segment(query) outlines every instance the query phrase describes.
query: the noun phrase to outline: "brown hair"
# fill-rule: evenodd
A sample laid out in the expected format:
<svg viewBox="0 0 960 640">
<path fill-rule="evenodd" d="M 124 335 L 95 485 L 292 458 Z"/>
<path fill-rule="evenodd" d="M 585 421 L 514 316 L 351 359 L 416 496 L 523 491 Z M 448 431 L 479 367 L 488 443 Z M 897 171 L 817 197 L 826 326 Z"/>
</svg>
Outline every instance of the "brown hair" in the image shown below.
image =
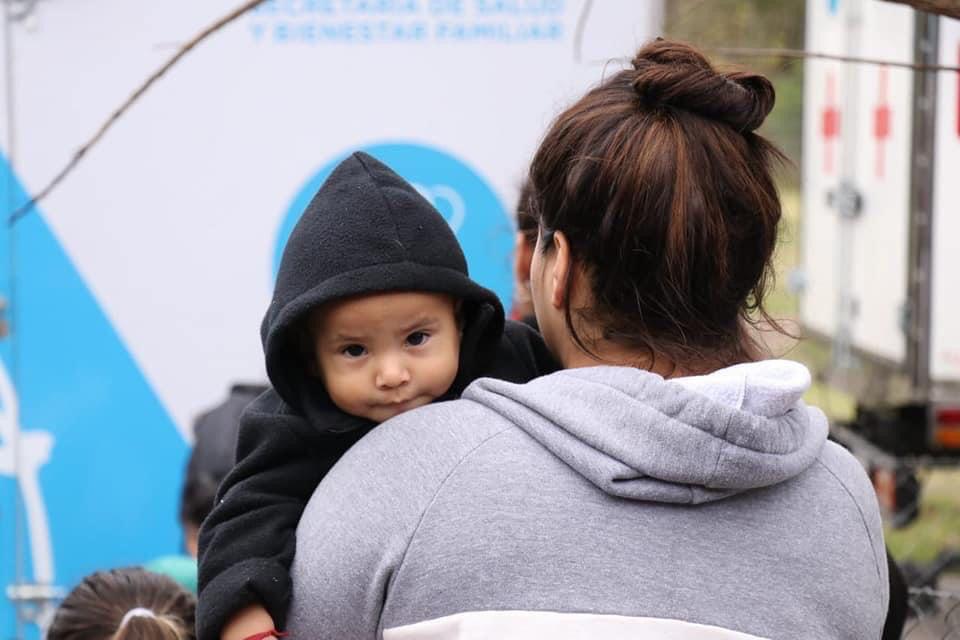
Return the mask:
<svg viewBox="0 0 960 640">
<path fill-rule="evenodd" d="M 85 578 L 66 598 L 59 607 L 46 637 L 50 640 L 195 640 L 195 598 L 170 578 L 138 568 L 132 567 L 93 573 Z"/>
<path fill-rule="evenodd" d="M 532 212 L 531 199 L 533 196 L 533 191 L 531 183 L 529 179 L 525 179 L 521 185 L 516 208 L 516 217 L 517 231 L 523 234 L 525 239 L 531 246 L 535 244 L 538 230 L 538 221 Z"/>
<path fill-rule="evenodd" d="M 762 308 L 782 210 L 771 172 L 773 163 L 786 159 L 773 145 L 755 132 L 774 105 L 774 88 L 764 76 L 743 72 L 717 72 L 703 55 L 687 44 L 658 39 L 641 48 L 632 61 L 633 69 L 621 71 L 587 93 L 554 121 L 535 155 L 530 171 L 532 211 L 539 221 L 542 248 L 549 251 L 553 233 L 561 230 L 569 241 L 572 258 L 589 277 L 591 306 L 574 311 L 603 330 L 601 337 L 647 353 L 653 362 L 659 357 L 694 372 L 759 358 L 760 349 L 747 330 L 754 311 L 781 330 Z M 590 352 L 574 327 L 568 294 L 565 321 L 579 347 Z"/>
</svg>

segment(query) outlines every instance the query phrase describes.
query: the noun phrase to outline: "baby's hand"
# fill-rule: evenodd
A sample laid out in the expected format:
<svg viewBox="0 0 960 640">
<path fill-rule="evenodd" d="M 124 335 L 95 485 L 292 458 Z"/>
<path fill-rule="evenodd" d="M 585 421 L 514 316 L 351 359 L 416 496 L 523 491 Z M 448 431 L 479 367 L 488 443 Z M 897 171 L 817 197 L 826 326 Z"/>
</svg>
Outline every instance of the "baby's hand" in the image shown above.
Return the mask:
<svg viewBox="0 0 960 640">
<path fill-rule="evenodd" d="M 225 626 L 221 635 L 221 640 L 244 640 L 248 638 L 274 629 L 274 621 L 266 609 L 258 604 L 254 604 L 246 607 L 237 612 Z M 272 635 L 260 636 L 262 638 L 273 638 L 277 636 Z"/>
</svg>

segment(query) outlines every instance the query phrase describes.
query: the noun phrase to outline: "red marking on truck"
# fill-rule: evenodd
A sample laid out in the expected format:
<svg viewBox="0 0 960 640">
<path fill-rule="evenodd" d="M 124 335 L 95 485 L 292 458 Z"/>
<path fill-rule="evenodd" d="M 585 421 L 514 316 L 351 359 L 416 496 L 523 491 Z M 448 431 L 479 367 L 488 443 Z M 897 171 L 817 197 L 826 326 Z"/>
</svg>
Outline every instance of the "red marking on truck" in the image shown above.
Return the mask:
<svg viewBox="0 0 960 640">
<path fill-rule="evenodd" d="M 960 448 L 960 407 L 951 407 L 947 408 L 938 408 L 935 414 L 934 440 L 940 447 L 953 449 Z"/>
<path fill-rule="evenodd" d="M 833 141 L 838 138 L 840 133 L 840 112 L 835 103 L 835 78 L 833 72 L 827 74 L 826 83 L 826 101 L 821 113 L 821 134 L 824 140 L 824 172 L 828 174 L 833 173 Z"/>
<path fill-rule="evenodd" d="M 888 75 L 889 69 L 885 66 L 881 66 L 879 70 L 878 89 L 878 101 L 874 111 L 873 134 L 876 141 L 875 162 L 875 174 L 877 178 L 884 178 L 885 164 L 884 142 L 890 137 L 891 117 L 891 110 L 887 99 L 888 87 Z"/>
</svg>

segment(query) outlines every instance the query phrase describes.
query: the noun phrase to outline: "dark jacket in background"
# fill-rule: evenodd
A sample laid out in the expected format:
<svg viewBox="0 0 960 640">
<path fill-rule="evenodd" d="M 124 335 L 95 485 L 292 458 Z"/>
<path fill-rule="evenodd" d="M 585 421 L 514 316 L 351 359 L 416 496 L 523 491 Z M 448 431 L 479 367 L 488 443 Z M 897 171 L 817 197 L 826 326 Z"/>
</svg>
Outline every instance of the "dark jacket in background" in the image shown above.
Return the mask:
<svg viewBox="0 0 960 640">
<path fill-rule="evenodd" d="M 244 409 L 269 387 L 256 384 L 233 384 L 224 401 L 197 417 L 193 426 L 194 442 L 188 462 L 180 501 L 180 518 L 182 523 L 199 527 L 212 509 L 218 487 L 234 465 L 241 416 Z"/>
</svg>

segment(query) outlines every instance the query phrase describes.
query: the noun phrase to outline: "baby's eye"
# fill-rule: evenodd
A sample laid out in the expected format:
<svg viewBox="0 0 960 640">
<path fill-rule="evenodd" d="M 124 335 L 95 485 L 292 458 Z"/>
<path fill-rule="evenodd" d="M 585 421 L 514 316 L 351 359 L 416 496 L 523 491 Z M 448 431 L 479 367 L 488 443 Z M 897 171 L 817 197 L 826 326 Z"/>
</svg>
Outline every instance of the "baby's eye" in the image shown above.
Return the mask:
<svg viewBox="0 0 960 640">
<path fill-rule="evenodd" d="M 419 346 L 425 343 L 429 339 L 429 335 L 425 332 L 421 331 L 411 333 L 406 340 L 407 344 L 414 346 Z"/>
<path fill-rule="evenodd" d="M 366 354 L 366 349 L 362 345 L 356 344 L 352 344 L 345 347 L 341 350 L 341 353 L 346 356 L 353 358 L 358 358 Z"/>
</svg>

